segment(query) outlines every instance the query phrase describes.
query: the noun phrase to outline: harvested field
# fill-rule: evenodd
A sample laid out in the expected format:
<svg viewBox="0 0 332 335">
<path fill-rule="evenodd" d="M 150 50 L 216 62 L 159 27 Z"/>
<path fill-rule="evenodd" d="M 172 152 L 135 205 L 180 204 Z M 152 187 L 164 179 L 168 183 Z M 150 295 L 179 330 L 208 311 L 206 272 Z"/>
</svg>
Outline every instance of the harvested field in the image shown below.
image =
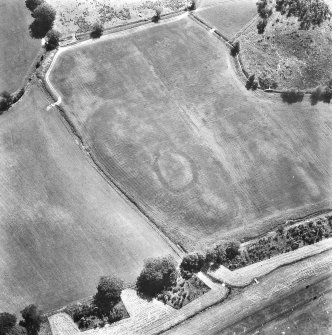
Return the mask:
<svg viewBox="0 0 332 335">
<path fill-rule="evenodd" d="M 4 90 L 8 91 L 11 93 L 15 91 L 21 87 L 23 80 L 31 65 L 34 59 L 37 55 L 41 47 L 40 40 L 33 39 L 29 36 L 28 27 L 32 20 L 29 10 L 27 9 L 23 0 L 2 0 L 0 4 L 0 92 Z"/>
<path fill-rule="evenodd" d="M 210 6 L 205 9 L 202 3 L 202 8 L 195 12 L 198 17 L 203 20 L 209 25 L 215 28 L 219 31 L 226 37 L 229 39 L 232 39 L 236 33 L 240 31 L 257 13 L 256 0 L 225 0 L 223 1 L 219 1 Z"/>
<path fill-rule="evenodd" d="M 33 86 L 15 106 L 1 116 L 0 133 L 0 183 L 2 191 L 0 195 L 0 288 L 1 311 L 17 312 L 30 303 L 37 303 L 45 312 L 49 309 L 58 308 L 69 302 L 95 293 L 97 283 L 100 276 L 115 273 L 126 281 L 133 282 L 141 270 L 145 258 L 173 253 L 171 249 L 140 213 L 131 206 L 118 192 L 114 190 L 98 172 L 75 142 L 56 109 L 45 110 L 49 102 L 39 87 Z"/>
<path fill-rule="evenodd" d="M 312 107 L 307 99 L 302 104 L 284 105 L 279 96 L 248 92 L 238 80 L 229 57 L 229 50 L 210 33 L 186 16 L 176 20 L 113 35 L 96 42 L 89 42 L 64 50 L 60 55 L 50 75 L 51 82 L 63 98 L 64 106 L 92 153 L 112 180 L 174 240 L 190 250 L 230 237 L 242 238 L 256 236 L 273 228 L 283 219 L 300 216 L 313 211 L 331 207 L 331 180 L 332 114 L 329 106 L 322 104 Z"/>
<path fill-rule="evenodd" d="M 332 265 L 332 250 L 324 253 L 288 266 L 283 267 L 263 278 L 259 284 L 253 284 L 245 290 L 231 297 L 221 304 L 214 306 L 207 311 L 195 316 L 195 317 L 165 333 L 165 335 L 178 334 L 229 335 L 246 333 L 253 334 L 258 334 L 257 330 L 266 324 L 274 320 L 278 323 L 279 331 L 275 334 L 283 334 L 281 329 L 284 325 L 283 320 L 287 322 L 287 316 L 293 312 L 294 314 L 298 313 L 305 312 L 307 304 L 317 300 L 321 296 L 326 295 L 327 304 L 331 304 L 331 300 L 329 300 L 332 283 L 331 273 Z M 326 316 L 323 309 L 322 315 L 312 318 L 312 330 L 320 326 L 320 320 L 324 320 L 325 324 L 322 324 L 322 334 L 329 334 L 327 330 L 330 325 L 326 321 Z M 315 332 L 311 333 L 301 333 L 301 325 L 297 328 L 292 325 L 293 332 L 288 331 L 284 334 L 304 335 L 302 334 L 315 334 Z M 314 324 L 317 319 L 318 323 Z"/>
</svg>

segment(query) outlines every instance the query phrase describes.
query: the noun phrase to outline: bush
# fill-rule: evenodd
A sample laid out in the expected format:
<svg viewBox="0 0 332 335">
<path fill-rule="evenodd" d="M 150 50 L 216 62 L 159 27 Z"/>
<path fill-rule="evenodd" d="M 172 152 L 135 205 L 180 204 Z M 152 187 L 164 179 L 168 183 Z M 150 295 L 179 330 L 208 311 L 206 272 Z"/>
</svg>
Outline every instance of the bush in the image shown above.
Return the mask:
<svg viewBox="0 0 332 335">
<path fill-rule="evenodd" d="M 277 84 L 272 78 L 270 78 L 265 75 L 258 77 L 258 79 L 259 83 L 261 87 L 261 88 L 266 89 L 276 89 L 278 85 Z"/>
<path fill-rule="evenodd" d="M 38 6 L 33 12 L 32 16 L 33 16 L 35 20 L 31 23 L 29 28 L 30 32 L 30 35 L 34 38 L 41 38 L 45 37 L 47 33 L 52 27 L 55 19 L 56 13 L 56 12 L 53 7 L 48 4 L 44 2 Z"/>
<path fill-rule="evenodd" d="M 43 0 L 26 0 L 25 3 L 27 8 L 31 11 L 33 11 L 40 5 L 45 1 Z"/>
<path fill-rule="evenodd" d="M 282 100 L 287 103 L 290 104 L 302 101 L 304 97 L 304 93 L 300 91 L 295 89 L 291 89 L 290 91 L 286 92 L 282 92 L 281 95 Z"/>
<path fill-rule="evenodd" d="M 24 87 L 22 88 L 14 94 L 12 96 L 12 103 L 16 103 L 23 95 L 25 91 Z"/>
<path fill-rule="evenodd" d="M 196 0 L 191 0 L 190 4 L 189 4 L 187 9 L 190 11 L 196 10 L 197 6 Z"/>
<path fill-rule="evenodd" d="M 12 98 L 9 92 L 5 91 L 4 90 L 1 94 L 0 92 L 0 113 L 6 110 L 11 106 L 12 102 Z"/>
<path fill-rule="evenodd" d="M 259 20 L 259 21 L 257 25 L 257 28 L 258 34 L 263 34 L 265 31 L 265 29 L 267 25 L 267 21 L 266 19 L 263 19 Z"/>
<path fill-rule="evenodd" d="M 240 254 L 239 247 L 240 249 L 240 243 L 236 241 L 231 241 L 226 243 L 225 251 L 227 260 L 233 260 L 234 258 Z"/>
<path fill-rule="evenodd" d="M 170 255 L 169 257 L 157 258 L 150 258 L 145 261 L 144 267 L 139 276 L 136 283 L 137 291 L 139 295 L 145 298 L 153 298 L 155 297 L 164 290 L 168 289 L 175 285 L 177 277 L 176 264 L 173 258 Z"/>
<path fill-rule="evenodd" d="M 191 253 L 193 254 L 186 255 L 183 259 L 180 265 L 181 276 L 185 279 L 189 279 L 192 275 L 193 273 L 197 273 L 200 272 L 204 265 L 205 260 L 203 256 L 204 255 L 202 255 L 198 253 Z"/>
<path fill-rule="evenodd" d="M 253 74 L 247 79 L 246 86 L 247 90 L 251 89 L 253 85 L 255 78 L 255 74 Z"/>
<path fill-rule="evenodd" d="M 28 335 L 38 335 L 39 329 L 40 331 L 40 326 L 42 322 L 42 317 L 40 309 L 39 311 L 36 305 L 32 304 L 22 310 L 21 313 L 23 320 L 19 321 L 19 325 L 25 328 L 26 328 L 27 334 Z"/>
<path fill-rule="evenodd" d="M 100 38 L 102 36 L 104 29 L 103 25 L 99 22 L 95 22 L 92 27 L 92 30 L 90 34 L 91 38 Z"/>
<path fill-rule="evenodd" d="M 123 281 L 115 277 L 110 276 L 108 277 L 101 277 L 99 283 L 97 287 L 97 292 L 94 298 L 94 303 L 101 313 L 108 314 L 113 307 L 121 300 L 121 293 L 124 287 Z"/>
<path fill-rule="evenodd" d="M 231 54 L 234 58 L 238 53 L 239 55 L 240 49 L 240 45 L 239 41 L 236 41 L 233 46 L 231 50 Z"/>
<path fill-rule="evenodd" d="M 16 316 L 5 312 L 4 313 L 0 313 L 0 335 L 6 335 L 16 324 L 17 319 Z"/>
<path fill-rule="evenodd" d="M 152 22 L 158 23 L 160 21 L 161 17 L 162 9 L 160 8 L 156 8 L 155 10 L 155 14 L 152 18 Z"/>
<path fill-rule="evenodd" d="M 56 49 L 59 45 L 60 36 L 60 32 L 57 31 L 53 29 L 49 30 L 46 35 L 47 41 L 45 45 L 46 50 L 48 50 L 48 51 Z"/>
</svg>

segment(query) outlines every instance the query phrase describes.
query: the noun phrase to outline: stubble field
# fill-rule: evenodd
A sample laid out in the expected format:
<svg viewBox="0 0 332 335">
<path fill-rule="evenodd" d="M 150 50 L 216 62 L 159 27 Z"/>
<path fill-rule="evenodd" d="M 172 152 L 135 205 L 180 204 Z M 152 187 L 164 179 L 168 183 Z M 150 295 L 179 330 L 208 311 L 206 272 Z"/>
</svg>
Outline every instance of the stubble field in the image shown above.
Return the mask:
<svg viewBox="0 0 332 335">
<path fill-rule="evenodd" d="M 29 35 L 28 27 L 32 20 L 31 14 L 26 7 L 23 0 L 2 0 L 0 3 L 0 83 L 0 92 L 4 90 L 11 92 L 19 89 L 26 74 L 32 62 L 41 48 L 40 40 L 32 39 Z"/>
<path fill-rule="evenodd" d="M 117 193 L 96 170 L 77 145 L 54 108 L 46 110 L 49 103 L 41 89 L 35 86 L 13 108 L 1 116 L 0 133 L 0 260 L 0 291 L 1 311 L 18 312 L 30 303 L 37 303 L 45 312 L 49 309 L 58 308 L 69 302 L 94 294 L 96 285 L 100 276 L 114 273 L 128 282 L 134 281 L 141 270 L 145 258 L 173 253 L 166 243 L 148 223 L 145 218 Z"/>
<path fill-rule="evenodd" d="M 247 92 L 234 73 L 228 49 L 210 33 L 186 17 L 176 21 L 117 35 L 67 50 L 60 55 L 50 75 L 52 83 L 63 98 L 64 106 L 94 155 L 114 182 L 156 221 L 159 227 L 188 250 L 215 242 L 232 235 L 238 238 L 256 235 L 278 223 L 277 218 L 300 215 L 329 206 L 331 198 L 331 158 L 331 142 L 332 116 L 330 107 L 322 104 L 312 108 L 308 101 L 290 106 L 282 103 L 279 97 Z"/>
</svg>

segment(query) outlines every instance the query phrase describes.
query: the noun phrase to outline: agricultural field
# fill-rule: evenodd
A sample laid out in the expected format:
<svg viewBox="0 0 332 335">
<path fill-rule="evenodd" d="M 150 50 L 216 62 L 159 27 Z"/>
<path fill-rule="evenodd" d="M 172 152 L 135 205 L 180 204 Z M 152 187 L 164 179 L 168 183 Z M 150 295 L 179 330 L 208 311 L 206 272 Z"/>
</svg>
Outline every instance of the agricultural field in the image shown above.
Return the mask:
<svg viewBox="0 0 332 335">
<path fill-rule="evenodd" d="M 35 84 L 14 107 L 1 116 L 0 133 L 0 183 L 2 192 L 0 194 L 0 288 L 1 311 L 17 312 L 30 303 L 36 303 L 45 311 L 60 307 L 69 302 L 94 294 L 100 276 L 114 273 L 127 282 L 133 282 L 141 270 L 144 258 L 172 254 L 172 250 L 141 214 L 110 186 L 75 142 L 56 109 L 45 109 L 50 103 L 44 92 Z"/>
<path fill-rule="evenodd" d="M 331 55 L 332 51 L 332 40 L 331 38 L 332 26 L 331 22 L 325 22 L 322 26 L 309 30 L 299 30 L 299 24 L 294 18 L 288 19 L 275 12 L 267 25 L 264 35 L 259 35 L 256 27 L 258 19 L 241 35 L 239 39 L 241 47 L 241 55 L 244 66 L 248 73 L 252 74 L 256 74 L 256 77 L 266 77 L 271 79 L 277 83 L 279 89 L 288 89 L 292 88 L 307 89 L 311 89 L 320 85 L 324 85 L 331 79 L 332 65 Z"/>
<path fill-rule="evenodd" d="M 257 13 L 256 0 L 220 0 L 211 5 L 207 3 L 202 2 L 199 9 L 195 13 L 198 17 L 204 21 L 210 26 L 214 27 L 219 31 L 226 37 L 231 40 L 237 32 L 238 33 Z"/>
<path fill-rule="evenodd" d="M 0 3 L 0 74 L 0 92 L 4 90 L 8 91 L 11 93 L 22 87 L 21 86 L 24 78 L 28 71 L 31 64 L 37 55 L 41 47 L 40 40 L 32 39 L 29 34 L 28 27 L 32 20 L 30 12 L 27 9 L 23 0 L 2 0 Z"/>
<path fill-rule="evenodd" d="M 233 68 L 228 49 L 209 32 L 185 15 L 179 19 L 105 37 L 96 42 L 89 42 L 61 51 L 50 74 L 50 81 L 63 100 L 63 106 L 78 129 L 86 145 L 113 182 L 172 239 L 188 250 L 204 247 L 227 238 L 249 238 L 272 229 L 282 220 L 322 209 L 331 208 L 331 159 L 332 115 L 330 107 L 325 104 L 311 106 L 308 98 L 300 104 L 289 105 L 282 103 L 279 96 L 248 92 L 238 78 Z"/>
<path fill-rule="evenodd" d="M 57 16 L 55 22 L 55 28 L 64 35 L 75 32 L 79 33 L 89 31 L 94 22 L 99 21 L 107 28 L 143 19 L 150 19 L 155 13 L 155 8 L 160 8 L 164 14 L 183 9 L 186 3 L 186 0 L 113 0 L 46 0 L 57 10 Z"/>
</svg>

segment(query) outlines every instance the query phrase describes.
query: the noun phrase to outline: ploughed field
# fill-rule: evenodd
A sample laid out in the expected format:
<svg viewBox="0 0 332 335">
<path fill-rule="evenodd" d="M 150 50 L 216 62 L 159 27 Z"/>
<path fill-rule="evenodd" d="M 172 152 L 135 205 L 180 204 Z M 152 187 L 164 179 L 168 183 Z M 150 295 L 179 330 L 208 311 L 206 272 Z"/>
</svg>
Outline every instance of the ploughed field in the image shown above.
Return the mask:
<svg viewBox="0 0 332 335">
<path fill-rule="evenodd" d="M 4 90 L 11 92 L 21 88 L 21 84 L 31 64 L 41 47 L 40 40 L 33 39 L 29 36 L 28 27 L 32 20 L 31 14 L 25 5 L 25 1 L 21 0 L 1 0 L 0 3 L 0 83 L 0 92 Z"/>
<path fill-rule="evenodd" d="M 16 313 L 31 303 L 37 303 L 45 312 L 49 309 L 58 308 L 69 302 L 94 294 L 100 276 L 113 273 L 127 281 L 135 280 L 141 269 L 145 258 L 173 253 L 172 251 L 159 235 L 147 222 L 145 218 L 105 181 L 75 142 L 56 109 L 45 110 L 50 103 L 39 87 L 33 86 L 14 107 L 1 116 L 0 133 L 0 260 L 0 292 L 1 310 Z"/>
<path fill-rule="evenodd" d="M 112 180 L 164 231 L 174 240 L 189 250 L 232 236 L 238 238 L 253 236 L 269 229 L 282 217 L 286 218 L 329 207 L 331 198 L 331 185 L 332 113 L 330 107 L 322 104 L 312 107 L 308 101 L 290 106 L 282 103 L 280 97 L 246 91 L 234 71 L 229 51 L 221 41 L 186 16 L 177 20 L 117 34 L 65 50 L 60 54 L 50 75 L 50 80 L 63 99 L 63 105 L 91 152 Z"/>
</svg>

